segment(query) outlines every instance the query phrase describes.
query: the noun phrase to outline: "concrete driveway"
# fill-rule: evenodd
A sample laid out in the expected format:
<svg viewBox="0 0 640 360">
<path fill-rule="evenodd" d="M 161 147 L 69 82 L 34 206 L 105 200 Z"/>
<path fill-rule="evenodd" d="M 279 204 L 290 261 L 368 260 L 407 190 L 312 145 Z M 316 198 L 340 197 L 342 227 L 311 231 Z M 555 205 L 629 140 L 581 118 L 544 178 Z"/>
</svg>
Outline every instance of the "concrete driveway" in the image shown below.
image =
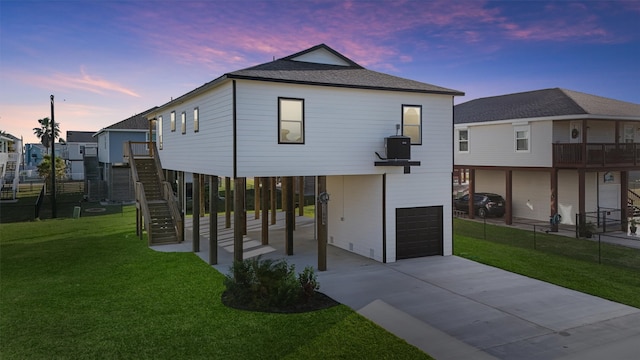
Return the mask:
<svg viewBox="0 0 640 360">
<path fill-rule="evenodd" d="M 318 273 L 321 291 L 353 309 L 403 339 L 438 359 L 637 359 L 640 352 L 640 309 L 630 307 L 481 264 L 457 256 L 419 258 L 384 264 L 329 246 L 328 251 L 328 271 Z M 284 227 L 281 222 L 270 227 L 270 245 L 260 246 L 259 222 L 250 220 L 248 234 L 245 238 L 245 253 L 259 254 L 271 258 L 285 258 L 300 271 L 305 265 L 317 265 L 313 219 L 298 217 L 294 239 L 294 256 L 284 256 Z M 226 274 L 232 262 L 231 230 L 219 228 L 219 263 L 213 267 Z M 201 218 L 201 251 L 197 255 L 208 262 L 208 226 L 206 218 Z M 191 251 L 191 241 L 182 244 L 153 247 L 160 251 Z M 191 239 L 191 232 L 187 230 L 187 238 Z"/>
</svg>

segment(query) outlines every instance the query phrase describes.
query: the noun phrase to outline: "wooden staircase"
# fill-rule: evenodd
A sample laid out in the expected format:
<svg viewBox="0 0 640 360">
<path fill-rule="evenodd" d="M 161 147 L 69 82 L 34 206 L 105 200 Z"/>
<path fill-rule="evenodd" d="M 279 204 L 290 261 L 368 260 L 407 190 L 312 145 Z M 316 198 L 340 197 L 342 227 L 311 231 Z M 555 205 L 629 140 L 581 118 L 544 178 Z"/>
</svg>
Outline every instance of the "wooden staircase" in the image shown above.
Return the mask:
<svg viewBox="0 0 640 360">
<path fill-rule="evenodd" d="M 174 244 L 182 241 L 183 227 L 182 217 L 178 209 L 177 200 L 168 182 L 164 181 L 159 159 L 153 156 L 155 148 L 155 143 L 150 143 L 149 153 L 138 155 L 134 154 L 134 148 L 130 143 L 128 158 L 131 167 L 133 179 L 136 185 L 136 202 L 138 217 L 138 235 L 142 238 L 143 226 L 147 233 L 149 245 Z"/>
</svg>

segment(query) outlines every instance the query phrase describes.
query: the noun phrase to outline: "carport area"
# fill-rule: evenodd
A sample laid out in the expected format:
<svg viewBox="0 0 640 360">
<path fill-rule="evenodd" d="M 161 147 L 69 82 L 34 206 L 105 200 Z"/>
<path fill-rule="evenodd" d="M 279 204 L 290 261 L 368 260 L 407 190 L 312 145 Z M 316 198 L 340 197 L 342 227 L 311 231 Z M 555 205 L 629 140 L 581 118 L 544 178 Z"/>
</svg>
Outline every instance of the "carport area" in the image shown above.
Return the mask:
<svg viewBox="0 0 640 360">
<path fill-rule="evenodd" d="M 602 359 L 636 359 L 640 341 L 640 309 L 627 306 L 508 272 L 454 256 L 435 256 L 403 260 L 387 265 L 332 246 L 327 247 L 327 271 L 319 272 L 320 290 L 438 359 Z M 286 258 L 299 271 L 308 265 L 317 266 L 317 245 L 314 239 L 314 219 L 297 216 L 293 255 L 286 257 L 284 247 L 284 214 L 278 214 L 278 223 L 270 227 L 270 245 L 259 245 L 260 233 L 260 220 L 249 220 L 247 235 L 244 240 L 245 256 L 260 253 L 269 258 Z M 233 235 L 231 229 L 219 229 L 218 249 L 219 263 L 213 267 L 226 274 L 233 260 Z M 197 255 L 207 262 L 208 225 L 203 217 L 200 223 L 203 248 Z M 159 251 L 192 251 L 190 240 L 180 244 L 153 247 Z"/>
</svg>

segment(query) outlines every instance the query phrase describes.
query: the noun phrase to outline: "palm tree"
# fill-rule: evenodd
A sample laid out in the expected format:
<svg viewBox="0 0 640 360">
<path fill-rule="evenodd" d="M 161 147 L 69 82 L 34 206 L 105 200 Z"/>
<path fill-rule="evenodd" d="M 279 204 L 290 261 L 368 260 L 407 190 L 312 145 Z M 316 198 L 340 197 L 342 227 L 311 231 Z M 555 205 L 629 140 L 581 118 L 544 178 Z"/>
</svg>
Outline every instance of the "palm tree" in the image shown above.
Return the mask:
<svg viewBox="0 0 640 360">
<path fill-rule="evenodd" d="M 59 123 L 55 123 L 54 137 L 55 138 L 51 139 L 51 123 L 50 118 L 46 117 L 38 120 L 40 127 L 33 128 L 34 133 L 41 141 L 47 148 L 47 152 L 49 153 L 49 149 L 51 145 L 51 141 L 55 142 L 57 138 L 62 143 L 64 143 L 64 139 L 60 138 L 60 134 Z"/>
</svg>

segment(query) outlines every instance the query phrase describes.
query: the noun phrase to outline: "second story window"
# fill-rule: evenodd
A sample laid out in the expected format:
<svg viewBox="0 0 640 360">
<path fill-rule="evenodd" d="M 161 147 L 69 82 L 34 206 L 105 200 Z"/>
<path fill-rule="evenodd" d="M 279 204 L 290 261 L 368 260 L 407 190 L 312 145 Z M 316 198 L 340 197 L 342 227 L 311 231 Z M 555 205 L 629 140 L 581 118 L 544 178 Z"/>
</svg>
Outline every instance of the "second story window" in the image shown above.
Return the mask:
<svg viewBox="0 0 640 360">
<path fill-rule="evenodd" d="M 193 115 L 194 117 L 193 122 L 194 128 L 194 132 L 199 132 L 199 108 L 197 107 L 195 108 L 194 109 Z"/>
<path fill-rule="evenodd" d="M 524 125 L 522 126 L 514 126 L 515 144 L 515 152 L 530 152 L 530 129 L 529 125 Z"/>
<path fill-rule="evenodd" d="M 402 105 L 402 134 L 411 138 L 411 145 L 418 145 L 422 144 L 421 134 L 422 134 L 421 128 L 422 123 L 421 110 L 422 107 L 419 105 Z"/>
<path fill-rule="evenodd" d="M 458 130 L 458 151 L 461 152 L 469 152 L 469 148 L 468 129 L 462 129 Z"/>
<path fill-rule="evenodd" d="M 184 110 L 181 114 L 181 130 L 182 134 L 185 134 L 186 132 L 186 113 Z"/>
<path fill-rule="evenodd" d="M 278 98 L 278 123 L 279 143 L 284 144 L 304 144 L 304 99 Z"/>
<path fill-rule="evenodd" d="M 170 115 L 170 129 L 172 132 L 176 131 L 176 116 L 175 111 L 172 111 Z"/>
<path fill-rule="evenodd" d="M 157 131 L 157 135 L 158 149 L 161 150 L 163 149 L 163 145 L 162 126 L 162 116 L 158 116 L 156 126 L 157 126 L 156 133 Z"/>
</svg>

